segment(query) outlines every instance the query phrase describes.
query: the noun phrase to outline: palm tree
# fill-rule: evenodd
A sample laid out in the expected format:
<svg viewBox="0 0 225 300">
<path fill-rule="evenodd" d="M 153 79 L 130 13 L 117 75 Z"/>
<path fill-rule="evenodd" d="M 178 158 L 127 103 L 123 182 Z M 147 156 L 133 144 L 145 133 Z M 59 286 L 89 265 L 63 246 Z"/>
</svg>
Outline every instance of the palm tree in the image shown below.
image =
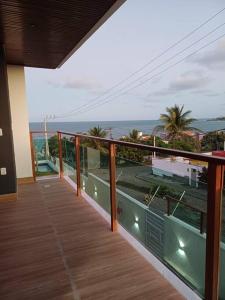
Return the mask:
<svg viewBox="0 0 225 300">
<path fill-rule="evenodd" d="M 90 129 L 89 128 L 88 135 L 95 137 L 106 138 L 107 134 L 107 132 L 98 125 L 97 127 L 94 127 Z M 101 141 L 92 139 L 88 139 L 88 143 L 87 141 L 89 147 L 93 147 L 94 148 L 102 151 L 105 150 L 104 147 L 103 143 Z"/>
<path fill-rule="evenodd" d="M 105 138 L 107 136 L 107 132 L 98 125 L 97 127 L 92 127 L 94 128 L 89 129 L 88 134 L 95 137 Z"/>
<path fill-rule="evenodd" d="M 138 142 L 140 141 L 139 132 L 137 129 L 133 129 L 129 134 L 130 135 L 125 136 L 122 138 L 121 139 L 121 140 L 129 142 Z"/>
<path fill-rule="evenodd" d="M 184 110 L 184 106 L 183 104 L 180 108 L 177 104 L 172 107 L 168 107 L 166 108 L 167 114 L 161 114 L 160 117 L 161 122 L 162 121 L 163 125 L 156 126 L 153 131 L 156 133 L 157 132 L 162 131 L 166 132 L 168 137 L 170 140 L 174 140 L 179 138 L 185 135 L 185 131 L 192 130 L 197 130 L 199 129 L 190 126 L 195 119 L 189 117 L 191 113 L 191 111 L 189 110 L 185 112 L 182 110 Z"/>
<path fill-rule="evenodd" d="M 129 139 L 135 142 L 140 140 L 139 133 L 140 132 L 136 129 L 133 129 L 129 134 Z"/>
</svg>

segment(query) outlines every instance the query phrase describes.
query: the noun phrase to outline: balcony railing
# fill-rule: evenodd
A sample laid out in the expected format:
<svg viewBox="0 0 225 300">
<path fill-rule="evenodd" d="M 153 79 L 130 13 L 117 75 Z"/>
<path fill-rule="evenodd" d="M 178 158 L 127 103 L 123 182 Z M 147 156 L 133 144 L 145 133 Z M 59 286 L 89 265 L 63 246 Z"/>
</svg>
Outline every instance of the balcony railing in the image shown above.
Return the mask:
<svg viewBox="0 0 225 300">
<path fill-rule="evenodd" d="M 202 297 L 208 300 L 225 299 L 225 227 L 223 217 L 225 213 L 225 203 L 223 196 L 223 182 L 225 159 L 218 157 L 139 144 L 59 131 L 57 132 L 30 132 L 33 167 L 33 176 L 57 174 L 61 177 L 66 176 L 76 183 L 76 193 L 79 197 L 82 191 L 88 195 L 111 216 L 111 230 L 116 231 L 118 223 L 123 227 L 173 272 Z M 191 169 L 191 160 L 203 162 L 208 170 L 208 178 L 207 183 L 201 183 L 196 171 L 197 167 Z M 154 166 L 151 157 L 154 152 L 164 162 L 167 157 L 171 158 L 172 171 L 161 169 Z M 175 170 L 182 166 L 175 161 L 173 157 L 182 157 L 190 160 L 190 162 L 182 165 L 183 171 Z"/>
</svg>

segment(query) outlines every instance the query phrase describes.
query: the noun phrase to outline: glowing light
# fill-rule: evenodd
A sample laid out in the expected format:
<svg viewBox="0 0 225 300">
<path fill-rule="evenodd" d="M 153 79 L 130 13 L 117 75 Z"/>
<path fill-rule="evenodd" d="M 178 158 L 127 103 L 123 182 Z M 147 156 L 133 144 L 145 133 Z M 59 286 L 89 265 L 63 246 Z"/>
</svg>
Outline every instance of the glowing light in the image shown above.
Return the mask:
<svg viewBox="0 0 225 300">
<path fill-rule="evenodd" d="M 179 240 L 179 242 L 180 248 L 184 248 L 185 245 L 182 240 Z"/>
<path fill-rule="evenodd" d="M 181 256 L 185 256 L 185 251 L 183 249 L 179 248 L 178 251 L 179 255 Z"/>
<path fill-rule="evenodd" d="M 136 215 L 135 217 L 134 227 L 135 226 L 138 230 L 139 227 L 139 223 L 138 225 L 139 221 L 139 219 Z"/>
</svg>

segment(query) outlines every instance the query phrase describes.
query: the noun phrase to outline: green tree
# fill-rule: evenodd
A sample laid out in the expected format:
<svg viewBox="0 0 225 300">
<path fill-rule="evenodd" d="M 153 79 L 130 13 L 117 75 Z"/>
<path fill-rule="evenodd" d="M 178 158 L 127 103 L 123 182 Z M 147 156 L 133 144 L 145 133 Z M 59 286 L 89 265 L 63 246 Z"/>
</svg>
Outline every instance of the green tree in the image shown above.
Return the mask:
<svg viewBox="0 0 225 300">
<path fill-rule="evenodd" d="M 122 158 L 136 162 L 143 162 L 145 153 L 146 152 L 140 149 L 123 146 L 117 146 L 117 155 Z M 137 129 L 133 129 L 128 135 L 120 139 L 122 141 L 130 142 L 135 143 L 142 143 L 138 133 L 139 132 Z"/>
<path fill-rule="evenodd" d="M 202 151 L 208 151 L 223 150 L 224 148 L 225 137 L 225 133 L 221 131 L 222 132 L 211 132 L 206 134 L 201 141 L 201 145 Z"/>
<path fill-rule="evenodd" d="M 173 107 L 168 107 L 166 108 L 167 114 L 161 114 L 160 117 L 161 122 L 162 121 L 163 125 L 159 125 L 155 127 L 154 132 L 165 131 L 169 140 L 174 140 L 184 136 L 185 135 L 185 131 L 190 130 L 198 130 L 195 128 L 190 126 L 195 119 L 194 118 L 190 118 L 191 111 L 189 110 L 185 112 L 184 111 L 184 106 L 179 107 L 178 105 L 174 105 Z"/>
<path fill-rule="evenodd" d="M 182 138 L 178 139 L 179 138 L 169 141 L 168 146 L 170 148 L 184 151 L 195 152 L 200 152 L 200 144 L 198 140 L 190 136 L 184 135 Z"/>
<path fill-rule="evenodd" d="M 103 152 L 107 151 L 106 150 L 106 146 L 105 143 L 98 140 L 90 139 L 86 139 L 84 142 L 84 143 L 86 146 L 94 148 L 99 150 Z M 95 137 L 106 138 L 107 134 L 107 132 L 99 126 L 91 128 L 88 132 L 88 135 Z"/>
<path fill-rule="evenodd" d="M 137 129 L 133 129 L 129 134 L 128 138 L 132 141 L 135 142 L 139 142 L 140 141 L 139 132 Z"/>
<path fill-rule="evenodd" d="M 141 143 L 141 140 L 139 136 L 139 131 L 136 129 L 132 129 L 132 131 L 130 131 L 129 135 L 126 136 L 120 139 L 120 140 L 124 141 L 137 143 Z"/>
<path fill-rule="evenodd" d="M 95 137 L 106 138 L 107 134 L 107 132 L 98 125 L 97 127 L 92 127 L 94 128 L 89 129 L 88 134 Z"/>
<path fill-rule="evenodd" d="M 57 157 L 59 153 L 58 143 L 58 139 L 57 135 L 55 135 L 53 136 L 48 139 L 49 151 L 50 155 L 54 157 Z"/>
</svg>

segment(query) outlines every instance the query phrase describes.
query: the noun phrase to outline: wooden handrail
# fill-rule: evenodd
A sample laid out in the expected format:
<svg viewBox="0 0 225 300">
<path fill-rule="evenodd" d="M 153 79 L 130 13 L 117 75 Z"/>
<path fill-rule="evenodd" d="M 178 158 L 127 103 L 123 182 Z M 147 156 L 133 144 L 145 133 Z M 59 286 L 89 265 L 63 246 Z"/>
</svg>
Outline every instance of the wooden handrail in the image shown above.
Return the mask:
<svg viewBox="0 0 225 300">
<path fill-rule="evenodd" d="M 206 242 L 206 255 L 205 278 L 205 300 L 217 300 L 219 297 L 219 290 L 220 254 L 221 231 L 222 207 L 222 191 L 224 180 L 224 166 L 214 164 L 210 163 L 208 169 L 208 188 L 207 211 L 207 219 Z"/>
<path fill-rule="evenodd" d="M 59 131 L 61 134 L 73 136 L 78 136 L 81 138 L 96 140 L 109 143 L 112 142 L 117 145 L 129 147 L 136 148 L 153 152 L 157 152 L 163 154 L 171 155 L 175 156 L 179 156 L 195 160 L 198 160 L 210 163 L 211 162 L 215 164 L 225 165 L 225 158 L 220 157 L 216 156 L 210 156 L 203 154 L 184 151 L 178 150 L 152 146 L 141 144 L 123 141 L 103 138 L 82 134 L 73 133 L 69 132 Z"/>
<path fill-rule="evenodd" d="M 116 193 L 116 145 L 112 142 L 110 142 L 109 145 L 109 163 L 110 183 L 110 194 L 111 214 L 111 229 L 113 232 L 116 231 L 117 227 L 117 212 Z"/>
</svg>

